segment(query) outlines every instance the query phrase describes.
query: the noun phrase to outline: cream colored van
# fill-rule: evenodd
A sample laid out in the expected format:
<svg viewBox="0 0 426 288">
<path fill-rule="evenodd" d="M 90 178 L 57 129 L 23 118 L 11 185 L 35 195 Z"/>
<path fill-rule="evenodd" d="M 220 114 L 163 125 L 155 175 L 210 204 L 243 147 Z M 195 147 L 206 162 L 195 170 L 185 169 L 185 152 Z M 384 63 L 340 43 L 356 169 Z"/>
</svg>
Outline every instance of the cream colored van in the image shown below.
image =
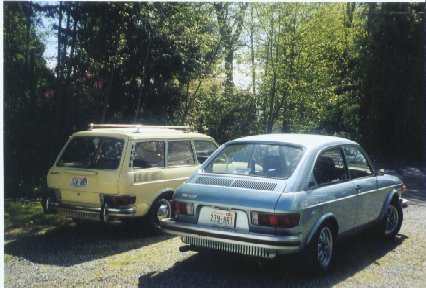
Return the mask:
<svg viewBox="0 0 426 288">
<path fill-rule="evenodd" d="M 48 192 L 43 201 L 45 211 L 60 213 L 77 221 L 83 219 L 98 220 L 106 222 L 119 219 L 126 219 L 145 216 L 154 227 L 158 226 L 159 219 L 169 217 L 171 210 L 169 201 L 177 187 L 182 184 L 217 147 L 216 143 L 213 138 L 199 133 L 192 132 L 185 126 L 155 126 L 108 124 L 91 124 L 88 131 L 81 131 L 73 134 L 66 143 L 47 175 Z"/>
</svg>

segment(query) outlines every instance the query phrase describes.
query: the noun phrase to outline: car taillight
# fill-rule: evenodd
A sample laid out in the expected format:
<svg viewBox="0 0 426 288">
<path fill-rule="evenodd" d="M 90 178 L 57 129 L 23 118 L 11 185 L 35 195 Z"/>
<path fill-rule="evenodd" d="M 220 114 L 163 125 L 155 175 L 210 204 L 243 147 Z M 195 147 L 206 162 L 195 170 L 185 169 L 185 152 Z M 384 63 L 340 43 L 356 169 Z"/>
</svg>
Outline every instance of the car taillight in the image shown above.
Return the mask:
<svg viewBox="0 0 426 288">
<path fill-rule="evenodd" d="M 194 207 L 193 203 L 189 203 L 176 201 L 172 201 L 172 208 L 173 214 L 176 218 L 177 215 L 194 215 Z"/>
<path fill-rule="evenodd" d="M 268 226 L 280 228 L 291 228 L 297 226 L 299 223 L 300 218 L 300 214 L 296 213 L 283 214 L 279 214 L 259 212 L 253 211 L 251 215 L 252 224 L 260 226 Z"/>
</svg>

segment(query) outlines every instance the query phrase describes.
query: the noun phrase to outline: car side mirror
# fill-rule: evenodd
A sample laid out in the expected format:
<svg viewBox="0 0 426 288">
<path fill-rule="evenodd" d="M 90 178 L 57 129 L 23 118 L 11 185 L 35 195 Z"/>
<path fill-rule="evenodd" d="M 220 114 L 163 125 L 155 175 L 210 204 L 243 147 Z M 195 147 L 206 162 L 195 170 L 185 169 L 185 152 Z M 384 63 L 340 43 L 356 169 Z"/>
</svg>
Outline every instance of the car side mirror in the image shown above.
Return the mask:
<svg viewBox="0 0 426 288">
<path fill-rule="evenodd" d="M 382 176 L 385 174 L 385 170 L 384 169 L 380 169 L 377 171 L 377 175 Z"/>
</svg>

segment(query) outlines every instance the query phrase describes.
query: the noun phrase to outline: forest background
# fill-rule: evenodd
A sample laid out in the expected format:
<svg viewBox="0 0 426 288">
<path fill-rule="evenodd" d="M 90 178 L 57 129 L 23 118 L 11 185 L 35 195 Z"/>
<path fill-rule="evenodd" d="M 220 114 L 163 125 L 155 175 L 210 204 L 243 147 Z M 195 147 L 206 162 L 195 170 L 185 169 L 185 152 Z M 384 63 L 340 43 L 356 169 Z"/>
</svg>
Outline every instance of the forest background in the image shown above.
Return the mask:
<svg viewBox="0 0 426 288">
<path fill-rule="evenodd" d="M 45 184 L 45 175 L 68 136 L 75 131 L 86 129 L 89 123 L 130 123 L 186 125 L 213 136 L 219 144 L 239 136 L 276 132 L 292 132 L 340 135 L 360 142 L 377 162 L 388 166 L 421 162 L 424 156 L 424 44 L 424 3 L 345 3 L 323 4 L 267 3 L 233 3 L 61 2 L 4 2 L 4 128 L 5 196 L 11 198 L 34 198 L 39 196 Z M 50 45 L 46 39 L 55 39 L 55 59 L 46 59 L 44 52 Z"/>
</svg>

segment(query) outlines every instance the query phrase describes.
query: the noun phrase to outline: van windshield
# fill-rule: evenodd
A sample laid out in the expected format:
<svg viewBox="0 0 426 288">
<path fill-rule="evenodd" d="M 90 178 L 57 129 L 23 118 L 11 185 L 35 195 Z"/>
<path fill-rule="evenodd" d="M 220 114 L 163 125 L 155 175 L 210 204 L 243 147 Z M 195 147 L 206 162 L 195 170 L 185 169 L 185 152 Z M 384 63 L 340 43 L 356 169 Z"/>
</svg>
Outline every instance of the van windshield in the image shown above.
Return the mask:
<svg viewBox="0 0 426 288">
<path fill-rule="evenodd" d="M 124 145 L 124 140 L 110 137 L 94 137 L 78 136 L 71 139 L 57 163 L 57 166 L 62 167 L 67 167 L 91 169 L 117 169 L 119 165 Z"/>
<path fill-rule="evenodd" d="M 284 179 L 290 177 L 297 166 L 303 153 L 303 149 L 295 146 L 278 144 L 241 143 L 243 144 L 232 144 L 228 145 L 218 154 L 209 163 L 205 168 L 204 171 L 209 173 L 226 174 L 246 175 L 263 177 Z"/>
</svg>

